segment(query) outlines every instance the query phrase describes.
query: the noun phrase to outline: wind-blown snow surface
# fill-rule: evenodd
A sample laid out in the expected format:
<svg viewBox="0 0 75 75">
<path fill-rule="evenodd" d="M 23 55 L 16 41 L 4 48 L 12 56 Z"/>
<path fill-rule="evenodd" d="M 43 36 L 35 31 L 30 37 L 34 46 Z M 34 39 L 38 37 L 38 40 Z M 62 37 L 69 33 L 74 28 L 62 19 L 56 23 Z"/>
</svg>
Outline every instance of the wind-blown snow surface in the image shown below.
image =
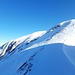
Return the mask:
<svg viewBox="0 0 75 75">
<path fill-rule="evenodd" d="M 32 34 L 27 35 L 23 37 L 19 38 L 15 40 L 13 40 L 5 44 L 1 47 L 0 48 L 0 75 L 75 75 L 75 37 L 74 39 L 75 35 L 75 20 L 68 20 L 70 21 L 65 21 L 54 27 L 48 31 L 42 31 L 36 32 Z"/>
</svg>

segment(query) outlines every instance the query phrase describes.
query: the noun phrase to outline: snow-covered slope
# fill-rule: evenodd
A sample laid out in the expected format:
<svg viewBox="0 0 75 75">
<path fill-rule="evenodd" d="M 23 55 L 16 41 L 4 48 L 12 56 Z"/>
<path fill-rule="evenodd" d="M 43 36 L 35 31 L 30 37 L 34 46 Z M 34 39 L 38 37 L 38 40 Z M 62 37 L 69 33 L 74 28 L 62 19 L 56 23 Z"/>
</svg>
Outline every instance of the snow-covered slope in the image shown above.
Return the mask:
<svg viewBox="0 0 75 75">
<path fill-rule="evenodd" d="M 5 44 L 1 47 L 0 48 L 0 75 L 75 75 L 75 21 L 74 19 L 72 20 L 65 21 L 56 26 L 52 28 L 48 31 L 41 31 L 30 34 L 23 37 L 21 37 L 15 40 L 13 40 Z"/>
<path fill-rule="evenodd" d="M 27 46 L 27 44 L 29 48 L 30 44 L 34 44 L 32 43 L 37 40 L 39 38 L 47 32 L 45 31 L 38 31 L 40 32 L 36 32 L 25 36 L 19 38 L 15 40 L 13 40 L 7 43 L 2 46 L 2 51 L 1 49 L 0 56 L 6 55 L 4 54 L 6 53 L 11 53 L 13 51 L 17 51 L 25 49 Z"/>
</svg>

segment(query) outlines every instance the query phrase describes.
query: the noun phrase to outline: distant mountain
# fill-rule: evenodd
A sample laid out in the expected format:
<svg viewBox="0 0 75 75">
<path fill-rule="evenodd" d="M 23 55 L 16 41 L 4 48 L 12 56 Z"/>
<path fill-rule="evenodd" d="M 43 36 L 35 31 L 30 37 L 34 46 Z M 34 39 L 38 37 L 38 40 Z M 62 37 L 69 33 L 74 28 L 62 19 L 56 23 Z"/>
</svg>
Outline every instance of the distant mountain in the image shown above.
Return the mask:
<svg viewBox="0 0 75 75">
<path fill-rule="evenodd" d="M 56 26 L 52 28 L 48 31 L 40 31 L 24 36 L 19 38 L 15 40 L 12 40 L 6 43 L 0 47 L 0 75 L 75 75 L 75 19 L 71 20 L 65 21 Z"/>
</svg>

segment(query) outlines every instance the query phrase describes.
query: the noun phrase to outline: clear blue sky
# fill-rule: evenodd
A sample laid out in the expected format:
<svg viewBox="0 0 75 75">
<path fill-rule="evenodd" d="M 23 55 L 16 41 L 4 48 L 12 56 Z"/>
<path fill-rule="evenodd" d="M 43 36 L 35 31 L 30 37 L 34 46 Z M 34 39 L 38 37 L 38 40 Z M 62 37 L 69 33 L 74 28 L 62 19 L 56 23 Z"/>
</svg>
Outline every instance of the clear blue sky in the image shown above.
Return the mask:
<svg viewBox="0 0 75 75">
<path fill-rule="evenodd" d="M 75 0 L 0 0 L 0 45 L 10 40 L 15 39 L 21 36 L 25 36 L 24 35 L 32 33 L 36 31 L 44 30 L 48 30 L 55 25 L 56 25 L 65 20 L 74 19 L 75 17 Z"/>
</svg>

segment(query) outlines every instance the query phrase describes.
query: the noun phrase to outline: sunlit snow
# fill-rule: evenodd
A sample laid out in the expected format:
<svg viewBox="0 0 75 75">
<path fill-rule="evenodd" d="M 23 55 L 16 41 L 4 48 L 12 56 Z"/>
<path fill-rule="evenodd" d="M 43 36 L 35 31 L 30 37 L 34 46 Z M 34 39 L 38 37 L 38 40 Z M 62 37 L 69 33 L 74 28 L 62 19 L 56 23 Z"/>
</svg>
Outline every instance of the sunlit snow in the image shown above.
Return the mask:
<svg viewBox="0 0 75 75">
<path fill-rule="evenodd" d="M 10 41 L 0 47 L 0 75 L 75 75 L 75 21 L 74 19 L 72 20 L 65 21 L 52 28 L 48 31 L 40 31 L 24 36 L 19 38 L 15 40 Z"/>
</svg>

